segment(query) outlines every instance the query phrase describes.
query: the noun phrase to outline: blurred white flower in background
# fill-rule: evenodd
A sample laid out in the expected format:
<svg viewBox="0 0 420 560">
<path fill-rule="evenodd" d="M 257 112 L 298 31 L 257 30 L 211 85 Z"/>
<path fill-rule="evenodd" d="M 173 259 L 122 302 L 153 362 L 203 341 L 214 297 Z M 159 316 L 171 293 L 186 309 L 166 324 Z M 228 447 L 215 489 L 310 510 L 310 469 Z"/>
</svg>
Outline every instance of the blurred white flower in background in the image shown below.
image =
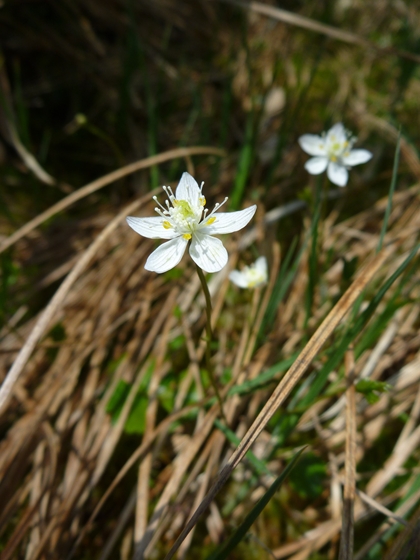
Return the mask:
<svg viewBox="0 0 420 560">
<path fill-rule="evenodd" d="M 341 187 L 346 186 L 348 179 L 348 169 L 352 167 L 369 161 L 372 157 L 372 153 L 364 149 L 351 150 L 357 138 L 352 136 L 350 132 L 345 129 L 342 123 L 336 123 L 328 132 L 321 135 L 306 134 L 300 137 L 298 141 L 302 149 L 311 156 L 314 156 L 305 163 L 305 167 L 308 172 L 313 175 L 317 175 L 327 170 L 327 175 L 331 182 Z"/>
<path fill-rule="evenodd" d="M 189 241 L 191 241 L 189 252 L 192 259 L 203 270 L 210 273 L 220 271 L 226 264 L 228 260 L 228 254 L 221 241 L 211 234 L 225 234 L 235 232 L 246 226 L 255 213 L 257 207 L 254 205 L 242 211 L 215 214 L 218 210 L 228 199 L 216 204 L 210 214 L 205 206 L 206 200 L 202 193 L 203 183 L 199 186 L 193 177 L 189 173 L 184 172 L 174 195 L 170 187 L 163 187 L 168 198 L 162 206 L 154 196 L 155 202 L 159 205 L 155 209 L 159 217 L 140 218 L 136 217 L 127 217 L 127 223 L 135 231 L 146 238 L 170 240 L 158 247 L 148 258 L 145 265 L 146 270 L 162 273 L 167 271 L 176 266 L 181 260 Z"/>
<path fill-rule="evenodd" d="M 229 275 L 230 280 L 239 287 L 251 289 L 261 286 L 267 282 L 267 262 L 265 257 L 261 256 L 251 266 L 246 266 L 240 271 L 236 270 L 232 271 Z"/>
</svg>

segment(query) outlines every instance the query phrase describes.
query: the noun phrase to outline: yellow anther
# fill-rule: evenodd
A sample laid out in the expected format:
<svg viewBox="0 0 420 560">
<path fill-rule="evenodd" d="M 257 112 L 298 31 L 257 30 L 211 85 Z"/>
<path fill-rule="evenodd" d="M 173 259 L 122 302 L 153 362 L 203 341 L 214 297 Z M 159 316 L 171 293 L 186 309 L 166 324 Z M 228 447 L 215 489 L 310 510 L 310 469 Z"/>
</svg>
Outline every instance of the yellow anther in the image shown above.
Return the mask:
<svg viewBox="0 0 420 560">
<path fill-rule="evenodd" d="M 216 217 L 212 217 L 208 219 L 206 225 L 210 225 L 214 223 L 216 221 Z"/>
<path fill-rule="evenodd" d="M 187 240 L 190 240 L 192 236 L 190 235 L 192 234 L 185 233 L 187 234 L 183 234 L 183 238 Z"/>
<path fill-rule="evenodd" d="M 206 202 L 206 200 L 204 196 L 201 196 L 199 199 L 200 204 L 203 206 L 205 206 Z"/>
<path fill-rule="evenodd" d="M 166 220 L 162 222 L 164 223 L 162 224 L 165 229 L 170 229 L 172 226 L 170 222 Z"/>
<path fill-rule="evenodd" d="M 337 161 L 337 157 L 333 155 L 334 156 L 330 156 L 330 160 L 333 162 L 336 162 Z"/>
</svg>

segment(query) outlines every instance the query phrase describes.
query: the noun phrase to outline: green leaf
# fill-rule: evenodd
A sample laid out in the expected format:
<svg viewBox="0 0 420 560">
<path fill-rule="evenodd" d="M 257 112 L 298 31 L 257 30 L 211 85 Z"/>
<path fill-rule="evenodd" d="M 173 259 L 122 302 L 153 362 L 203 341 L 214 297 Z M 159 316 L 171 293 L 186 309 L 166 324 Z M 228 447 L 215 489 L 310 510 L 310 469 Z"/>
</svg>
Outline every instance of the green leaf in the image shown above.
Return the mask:
<svg viewBox="0 0 420 560">
<path fill-rule="evenodd" d="M 111 415 L 113 423 L 117 420 L 126 399 L 129 393 L 130 389 L 130 384 L 120 379 L 115 389 L 106 406 L 106 412 Z"/>
<path fill-rule="evenodd" d="M 134 400 L 133 406 L 124 427 L 124 431 L 128 434 L 143 434 L 145 429 L 145 422 L 146 412 L 148 404 L 148 397 L 143 394 L 137 394 Z"/>
<path fill-rule="evenodd" d="M 290 476 L 290 484 L 297 494 L 301 497 L 307 499 L 315 499 L 324 491 L 324 482 L 327 474 L 325 463 L 313 453 L 308 453 L 301 459 Z"/>
<path fill-rule="evenodd" d="M 375 393 L 383 393 L 388 391 L 392 388 L 390 385 L 384 382 L 362 379 L 355 385 L 356 391 L 364 395 L 369 404 L 374 404 L 379 400 L 379 396 Z"/>
</svg>

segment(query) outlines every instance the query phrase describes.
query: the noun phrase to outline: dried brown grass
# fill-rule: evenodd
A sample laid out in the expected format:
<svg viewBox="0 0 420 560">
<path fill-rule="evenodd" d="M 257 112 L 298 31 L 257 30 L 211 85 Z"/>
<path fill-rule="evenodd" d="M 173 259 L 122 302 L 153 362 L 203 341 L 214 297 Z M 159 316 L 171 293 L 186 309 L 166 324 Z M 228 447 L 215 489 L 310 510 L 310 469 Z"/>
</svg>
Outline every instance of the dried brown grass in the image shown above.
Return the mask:
<svg viewBox="0 0 420 560">
<path fill-rule="evenodd" d="M 59 289 L 60 298 L 51 315 L 42 310 L 38 317 L 3 330 L 2 348 L 7 351 L 0 355 L 3 371 L 16 359 L 16 350 L 37 331 L 35 350 L 28 357 L 2 415 L 3 426 L 9 426 L 0 454 L 2 512 L 0 527 L 10 535 L 1 558 L 11 558 L 24 549 L 26 558 L 67 557 L 72 546 L 77 558 L 81 547 L 102 550 L 101 558 L 108 558 L 121 534 L 127 548 L 133 538 L 136 558 L 148 557 L 156 547 L 162 552 L 200 504 L 228 450 L 224 435 L 213 426 L 219 407 L 204 408 L 206 398 L 198 372 L 205 345 L 201 339 L 203 304 L 193 267 L 185 259 L 183 277 L 174 282 L 144 271 L 142 265 L 153 244 L 136 236 L 121 222 L 127 208 L 100 233 L 92 245 L 74 260 L 73 270 Z M 308 356 L 296 361 L 293 369 L 301 373 L 285 376 L 254 424 L 260 406 L 267 400 L 267 390 L 256 391 L 251 397 L 226 397 L 228 386 L 257 376 L 278 359 L 278 348 L 286 347 L 289 356 L 302 338 L 300 301 L 305 282 L 304 268 L 294 281 L 283 311 L 279 313 L 269 338 L 252 351 L 278 268 L 278 250 L 271 258 L 272 279 L 263 297 L 258 291 L 249 307 L 250 321 L 240 326 L 230 319 L 226 299 L 228 269 L 214 277 L 214 324 L 221 344 L 214 358 L 217 370 L 232 366 L 232 382 L 224 389 L 227 420 L 243 443 L 228 461 L 218 478 L 221 487 L 260 433 L 264 434 L 267 421 L 282 401 L 296 381 L 317 357 L 320 348 L 373 274 L 376 282 L 389 275 L 411 247 L 413 234 L 420 226 L 418 186 L 396 196 L 391 230 L 386 239 L 387 249 L 371 262 L 378 239 L 374 231 L 368 237 L 363 233 L 375 212 L 381 213 L 385 204 L 381 200 L 375 208 L 339 224 L 325 222 L 324 251 L 333 246 L 339 255 L 355 256 L 368 267 L 366 280 L 356 280 L 354 294 L 341 310 L 336 306 L 312 339 Z M 375 379 L 394 369 L 391 392 L 383 394 L 377 404 L 366 408 L 363 398 L 356 394 L 350 417 L 339 403 L 325 396 L 306 412 L 297 430 L 315 426 L 325 450 L 334 460 L 331 484 L 345 480 L 345 501 L 341 505 L 340 493 L 329 497 L 339 501 L 334 507 L 326 494 L 323 509 L 315 515 L 309 535 L 274 549 L 276 557 L 305 558 L 328 542 L 336 542 L 342 520 L 327 513 L 345 507 L 346 500 L 354 500 L 355 523 L 370 511 L 354 494 L 350 463 L 361 462 L 384 427 L 404 411 L 410 417 L 395 443 L 394 451 L 380 470 L 364 480 L 370 508 L 386 508 L 390 498 L 382 492 L 419 445 L 420 433 L 417 425 L 420 408 L 418 386 L 420 372 L 416 328 L 419 308 L 416 302 L 399 310 L 378 344 L 354 363 L 354 376 L 369 375 Z M 112 484 L 115 460 L 124 439 L 124 425 L 138 388 L 152 364 L 153 373 L 146 416 L 146 430 L 137 450 L 120 457 L 121 472 Z M 157 400 L 160 382 L 174 366 L 168 344 L 180 333 L 184 333 L 188 354 L 187 375 L 178 385 L 174 413 L 162 419 Z M 117 422 L 113 424 L 105 408 L 120 379 L 132 385 Z M 174 434 L 170 430 L 172 421 L 186 417 L 193 407 L 185 405 L 186 394 L 194 385 L 201 402 L 195 422 L 181 422 Z M 223 531 L 217 502 L 213 502 L 206 521 L 210 537 L 217 540 Z M 336 259 L 326 275 L 331 299 L 336 296 L 341 270 L 340 261 Z M 51 346 L 47 332 L 56 323 L 65 329 L 65 340 Z M 357 450 L 351 443 L 346 458 L 338 451 L 356 428 Z M 236 261 L 239 238 L 228 241 L 232 267 Z M 279 469 L 288 453 L 269 463 L 273 473 Z M 129 208 L 142 204 L 141 213 L 148 215 L 153 208 L 142 199 Z M 137 485 L 126 474 L 137 463 Z M 192 536 L 182 543 L 181 556 L 186 557 Z M 103 496 L 115 504 L 105 514 Z M 174 314 L 175 305 L 182 310 L 182 322 Z M 105 365 L 117 360 L 113 374 Z M 226 344 L 230 340 L 238 341 L 238 350 Z M 115 494 L 125 475 L 125 481 L 115 502 Z M 392 498 L 403 495 L 403 487 Z"/>
</svg>

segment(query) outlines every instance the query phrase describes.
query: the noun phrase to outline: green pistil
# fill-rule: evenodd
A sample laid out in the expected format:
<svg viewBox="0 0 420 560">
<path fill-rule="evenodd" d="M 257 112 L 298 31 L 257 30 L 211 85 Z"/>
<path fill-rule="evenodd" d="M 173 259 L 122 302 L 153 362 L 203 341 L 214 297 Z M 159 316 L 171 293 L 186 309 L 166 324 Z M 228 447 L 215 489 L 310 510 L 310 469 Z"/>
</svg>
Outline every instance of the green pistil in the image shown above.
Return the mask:
<svg viewBox="0 0 420 560">
<path fill-rule="evenodd" d="M 195 215 L 188 201 L 184 200 L 179 200 L 175 199 L 174 201 L 173 199 L 173 206 L 179 209 L 181 214 L 184 219 L 191 218 L 195 218 Z"/>
</svg>

